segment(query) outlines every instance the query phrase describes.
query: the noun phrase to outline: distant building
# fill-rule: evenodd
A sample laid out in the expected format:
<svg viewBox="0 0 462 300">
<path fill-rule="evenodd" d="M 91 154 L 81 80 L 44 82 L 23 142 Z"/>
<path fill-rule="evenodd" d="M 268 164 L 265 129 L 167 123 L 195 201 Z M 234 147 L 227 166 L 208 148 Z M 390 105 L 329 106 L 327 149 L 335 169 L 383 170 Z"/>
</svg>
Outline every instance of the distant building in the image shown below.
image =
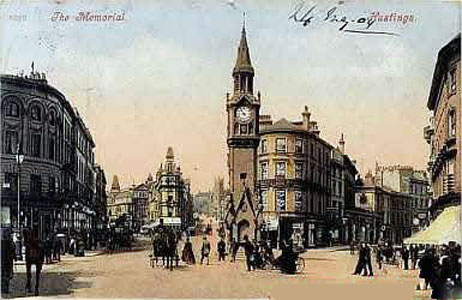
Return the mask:
<svg viewBox="0 0 462 300">
<path fill-rule="evenodd" d="M 428 163 L 433 196 L 431 208 L 433 218 L 440 213 L 445 207 L 460 204 L 461 194 L 462 167 L 461 162 L 462 141 L 461 140 L 461 98 L 460 61 L 461 51 L 460 44 L 461 42 L 460 33 L 439 51 L 434 72 L 429 96 L 427 106 L 432 111 L 432 116 L 430 120 L 430 125 L 424 128 L 424 136 L 430 146 L 431 152 Z"/>
<path fill-rule="evenodd" d="M 203 214 L 210 216 L 211 214 L 212 194 L 211 192 L 199 192 L 193 195 L 193 206 L 194 212 L 200 213 Z"/>
<path fill-rule="evenodd" d="M 123 217 L 132 224 L 133 218 L 133 189 L 129 188 L 121 189 L 119 181 L 117 175 L 114 175 L 112 184 L 111 189 L 109 193 L 107 209 L 108 213 L 109 222 L 111 223 L 115 222 L 118 218 Z"/>
<path fill-rule="evenodd" d="M 261 194 L 263 209 L 262 213 L 265 227 L 263 231 L 274 247 L 283 240 L 288 240 L 296 229 L 302 233 L 305 239 L 305 246 L 310 247 L 325 244 L 327 239 L 326 216 L 326 209 L 330 196 L 330 180 L 329 175 L 332 146 L 319 137 L 319 131 L 316 123 L 310 119 L 311 114 L 306 106 L 301 116 L 303 121 L 289 122 L 285 118 L 273 123 L 270 116 L 260 116 L 260 144 L 258 150 L 258 181 L 257 185 Z"/>
<path fill-rule="evenodd" d="M 149 202 L 149 212 L 150 222 L 158 224 L 162 218 L 165 225 L 179 229 L 184 229 L 192 222 L 192 215 L 191 204 L 192 200 L 190 184 L 189 180 L 184 179 L 179 165 L 176 164 L 173 149 L 169 146 L 168 148 L 164 163 L 157 171 L 155 181 L 150 187 Z"/>
<path fill-rule="evenodd" d="M 150 184 L 152 184 L 152 180 L 150 183 L 148 176 L 148 180 L 144 183 L 138 184 L 133 187 L 133 220 L 136 225 L 136 229 L 137 229 L 144 225 L 149 223 L 148 212 L 148 205 L 150 189 Z"/>
<path fill-rule="evenodd" d="M 430 201 L 429 186 L 429 182 L 426 171 L 422 170 L 416 170 L 410 166 L 403 166 L 399 165 L 395 166 L 382 166 L 376 165 L 375 176 L 375 184 L 389 190 L 407 194 L 411 196 L 411 202 L 409 207 L 412 211 L 412 233 L 416 232 L 424 228 L 428 223 L 428 215 Z"/>
<path fill-rule="evenodd" d="M 211 213 L 214 218 L 219 221 L 224 221 L 226 204 L 226 197 L 227 191 L 225 190 L 224 183 L 224 178 L 222 177 L 217 177 L 216 179 L 215 177 L 214 185 L 211 198 Z"/>
</svg>

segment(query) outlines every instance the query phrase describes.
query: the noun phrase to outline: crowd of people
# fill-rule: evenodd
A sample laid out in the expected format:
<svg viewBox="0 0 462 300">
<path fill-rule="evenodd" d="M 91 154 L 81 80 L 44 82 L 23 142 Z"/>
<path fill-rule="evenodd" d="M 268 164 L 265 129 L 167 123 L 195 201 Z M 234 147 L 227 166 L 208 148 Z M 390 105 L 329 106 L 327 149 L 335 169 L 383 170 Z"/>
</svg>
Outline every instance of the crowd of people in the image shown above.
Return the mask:
<svg viewBox="0 0 462 300">
<path fill-rule="evenodd" d="M 358 260 L 353 275 L 374 276 L 372 265 L 372 253 L 375 252 L 378 268 L 382 269 L 384 264 L 388 264 L 401 266 L 404 271 L 419 268 L 419 277 L 422 282 L 417 287 L 418 290 L 431 288 L 431 295 L 432 299 L 462 299 L 461 263 L 461 246 L 454 242 L 450 242 L 446 245 L 401 245 L 397 247 L 388 242 L 379 242 L 374 249 L 365 242 L 361 242 L 359 246 Z M 353 242 L 350 246 L 350 254 L 355 254 L 355 247 Z"/>
</svg>

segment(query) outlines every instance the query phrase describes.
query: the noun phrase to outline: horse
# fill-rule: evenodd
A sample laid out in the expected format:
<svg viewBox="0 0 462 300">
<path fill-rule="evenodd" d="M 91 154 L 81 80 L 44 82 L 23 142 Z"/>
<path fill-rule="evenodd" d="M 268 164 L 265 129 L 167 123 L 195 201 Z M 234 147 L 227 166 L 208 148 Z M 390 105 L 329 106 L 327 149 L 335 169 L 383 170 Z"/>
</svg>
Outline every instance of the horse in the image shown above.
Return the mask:
<svg viewBox="0 0 462 300">
<path fill-rule="evenodd" d="M 24 233 L 25 252 L 26 270 L 27 276 L 26 287 L 26 291 L 30 293 L 32 292 L 31 287 L 31 270 L 33 264 L 36 268 L 35 291 L 35 295 L 38 296 L 39 294 L 39 287 L 40 275 L 44 261 L 45 254 L 44 251 L 44 246 L 38 235 L 38 230 L 25 230 Z"/>
<path fill-rule="evenodd" d="M 173 269 L 173 265 L 174 259 L 177 259 L 177 246 L 178 240 L 176 235 L 174 231 L 172 230 L 168 230 L 165 234 L 165 243 L 164 256 L 166 257 L 167 261 L 167 268 L 170 268 L 171 272 Z M 176 260 L 176 265 L 178 265 L 178 260 Z"/>
</svg>

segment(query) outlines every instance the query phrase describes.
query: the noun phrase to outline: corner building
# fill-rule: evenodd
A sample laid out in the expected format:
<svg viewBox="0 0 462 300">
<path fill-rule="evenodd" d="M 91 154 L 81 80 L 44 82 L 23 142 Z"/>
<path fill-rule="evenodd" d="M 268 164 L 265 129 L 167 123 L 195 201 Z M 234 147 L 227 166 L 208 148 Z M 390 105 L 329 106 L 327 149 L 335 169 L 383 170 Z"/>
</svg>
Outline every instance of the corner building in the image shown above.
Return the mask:
<svg viewBox="0 0 462 300">
<path fill-rule="evenodd" d="M 263 233 L 273 246 L 278 248 L 282 240 L 288 240 L 296 229 L 300 230 L 304 239 L 305 247 L 313 247 L 324 244 L 326 240 L 326 230 L 325 223 L 326 207 L 330 195 L 329 182 L 330 158 L 332 146 L 320 138 L 317 123 L 309 119 L 311 115 L 306 106 L 302 116 L 302 121 L 292 122 L 282 119 L 274 123 L 269 116 L 261 116 L 260 123 L 260 144 L 258 150 L 258 186 L 261 195 L 263 207 Z"/>
</svg>

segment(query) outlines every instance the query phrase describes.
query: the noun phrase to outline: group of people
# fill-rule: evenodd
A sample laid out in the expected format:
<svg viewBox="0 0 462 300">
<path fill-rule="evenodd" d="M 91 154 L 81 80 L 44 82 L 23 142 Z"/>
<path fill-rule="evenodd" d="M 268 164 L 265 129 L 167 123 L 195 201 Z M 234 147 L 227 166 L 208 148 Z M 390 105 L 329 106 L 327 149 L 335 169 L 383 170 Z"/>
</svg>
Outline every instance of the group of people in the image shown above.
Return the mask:
<svg viewBox="0 0 462 300">
<path fill-rule="evenodd" d="M 383 268 L 383 263 L 402 264 L 402 269 L 405 270 L 420 268 L 419 276 L 423 282 L 417 286 L 417 289 L 432 289 L 431 295 L 432 299 L 457 299 L 462 298 L 461 259 L 461 246 L 453 242 L 438 247 L 434 245 L 403 245 L 399 247 L 393 247 L 391 243 L 386 242 L 382 244 L 380 242 L 375 250 L 378 268 Z M 372 247 L 365 242 L 361 242 L 359 248 L 359 257 L 353 275 L 374 276 L 372 265 Z M 354 255 L 354 247 L 350 247 L 350 253 Z"/>
<path fill-rule="evenodd" d="M 423 288 L 426 289 L 430 286 L 432 290 L 431 299 L 460 299 L 462 295 L 461 266 L 461 246 L 456 244 L 455 242 L 451 242 L 447 245 L 444 245 L 438 249 L 435 247 L 429 246 L 425 246 L 423 255 L 419 260 L 418 265 L 420 269 L 419 277 L 423 280 Z"/>
</svg>

